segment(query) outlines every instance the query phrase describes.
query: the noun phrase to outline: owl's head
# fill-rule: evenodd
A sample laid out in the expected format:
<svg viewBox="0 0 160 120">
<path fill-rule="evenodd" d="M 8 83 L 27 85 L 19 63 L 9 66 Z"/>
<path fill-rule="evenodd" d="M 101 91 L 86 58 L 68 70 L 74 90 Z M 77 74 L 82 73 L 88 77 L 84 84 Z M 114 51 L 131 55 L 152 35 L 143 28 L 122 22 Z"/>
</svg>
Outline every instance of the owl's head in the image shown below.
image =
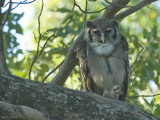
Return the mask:
<svg viewBox="0 0 160 120">
<path fill-rule="evenodd" d="M 85 40 L 92 42 L 107 43 L 113 42 L 115 40 L 116 36 L 116 31 L 117 33 L 119 29 L 118 26 L 118 22 L 115 20 L 111 19 L 99 18 L 101 19 L 97 19 L 93 21 L 86 21 L 85 26 Z"/>
</svg>

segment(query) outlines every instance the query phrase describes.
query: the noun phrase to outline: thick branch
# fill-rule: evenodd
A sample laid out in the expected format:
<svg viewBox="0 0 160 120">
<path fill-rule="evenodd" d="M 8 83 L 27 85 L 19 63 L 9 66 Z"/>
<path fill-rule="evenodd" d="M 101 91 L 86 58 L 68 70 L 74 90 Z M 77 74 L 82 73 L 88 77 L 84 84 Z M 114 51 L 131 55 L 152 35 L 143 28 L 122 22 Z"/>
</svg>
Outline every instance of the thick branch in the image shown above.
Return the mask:
<svg viewBox="0 0 160 120">
<path fill-rule="evenodd" d="M 130 8 L 125 11 L 118 14 L 113 17 L 116 19 L 122 19 L 137 11 L 142 8 L 146 6 L 155 1 L 157 0 L 144 0 L 142 1 L 136 5 Z"/>
<path fill-rule="evenodd" d="M 83 31 L 72 45 L 69 50 L 63 64 L 62 65 L 59 71 L 52 81 L 49 83 L 63 86 L 66 80 L 75 66 L 78 62 L 78 59 L 76 57 L 75 52 L 74 52 L 77 45 L 79 41 L 83 39 L 84 33 L 84 31 Z"/>
<path fill-rule="evenodd" d="M 110 120 L 145 120 L 158 120 L 158 118 L 147 112 L 126 102 L 102 97 L 93 93 L 89 92 L 76 91 L 55 85 L 45 84 L 39 82 L 27 80 L 14 76 L 9 76 L 9 75 L 5 73 L 0 71 L 0 101 L 4 101 L 13 104 L 18 105 L 22 105 L 30 107 L 35 109 L 37 110 L 33 110 L 25 107 L 25 109 L 32 110 L 32 115 L 38 113 L 40 117 L 42 113 L 52 117 L 49 118 L 54 118 L 51 116 L 55 116 L 61 119 L 70 120 L 78 120 L 82 119 L 89 120 L 103 120 L 101 119 Z M 18 109 L 23 112 L 24 109 Z M 16 114 L 14 112 L 14 110 L 12 114 Z M 21 108 L 23 107 L 18 107 Z"/>
<path fill-rule="evenodd" d="M 50 120 L 49 118 L 45 118 L 47 117 L 42 113 L 32 108 L 26 106 L 18 105 L 14 105 L 4 102 L 0 101 L 0 119 L 7 119 L 5 120 L 9 119 L 7 120 L 12 119 L 13 119 L 17 120 L 15 119 L 26 120 Z"/>
<path fill-rule="evenodd" d="M 1 70 L 5 71 L 9 73 L 8 67 L 6 61 L 6 59 L 4 51 L 4 42 L 2 29 L 4 21 L 2 24 L 2 18 L 1 7 L 0 9 L 0 70 Z M 8 12 L 8 14 L 9 14 L 9 13 Z"/>
<path fill-rule="evenodd" d="M 117 12 L 128 4 L 130 0 L 113 0 L 111 5 L 108 6 L 103 14 L 103 16 L 101 17 L 108 18 L 113 18 L 113 17 Z"/>
</svg>

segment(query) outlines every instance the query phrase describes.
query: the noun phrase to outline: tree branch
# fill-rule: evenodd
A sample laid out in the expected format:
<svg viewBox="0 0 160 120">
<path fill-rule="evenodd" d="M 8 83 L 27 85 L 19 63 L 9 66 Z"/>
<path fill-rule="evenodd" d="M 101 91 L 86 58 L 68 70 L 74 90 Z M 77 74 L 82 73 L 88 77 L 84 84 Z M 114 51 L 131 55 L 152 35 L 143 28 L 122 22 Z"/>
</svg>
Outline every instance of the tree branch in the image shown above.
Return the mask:
<svg viewBox="0 0 160 120">
<path fill-rule="evenodd" d="M 2 32 L 2 29 L 6 22 L 8 18 L 9 14 L 11 10 L 11 4 L 12 6 L 11 2 L 12 4 L 12 0 L 10 0 L 10 4 L 8 10 L 7 11 L 7 15 L 5 19 L 1 25 L 0 26 L 0 32 Z M 1 16 L 3 17 L 2 14 Z"/>
<path fill-rule="evenodd" d="M 125 11 L 118 14 L 114 16 L 114 19 L 122 19 L 133 13 L 146 6 L 149 4 L 150 4 L 155 1 L 157 0 L 144 0 L 142 1 L 136 5 L 130 8 Z"/>
<path fill-rule="evenodd" d="M 25 113 L 31 113 L 26 117 L 30 117 L 34 115 L 39 115 L 37 116 L 44 117 L 41 113 L 43 113 L 47 115 L 47 116 L 51 116 L 50 118 L 54 118 L 52 116 L 54 116 L 58 117 L 56 120 L 60 120 L 58 118 L 68 120 L 78 120 L 82 119 L 87 120 L 97 120 L 101 119 L 110 120 L 146 120 L 158 120 L 158 118 L 157 118 L 151 114 L 135 106 L 123 101 L 106 98 L 91 92 L 76 91 L 59 86 L 54 85 L 46 84 L 39 82 L 28 80 L 15 76 L 11 76 L 5 73 L 0 71 L 0 101 L 4 101 L 12 104 L 28 106 L 29 107 L 16 106 L 18 107 L 10 105 L 13 107 L 9 110 L 15 110 L 15 109 Z M 15 111 L 13 111 L 12 115 L 16 115 Z M 4 113 L 0 111 L 0 115 Z M 32 108 L 27 108 L 30 107 Z M 7 114 L 9 113 L 8 111 Z M 38 120 L 40 119 L 35 119 Z"/>
<path fill-rule="evenodd" d="M 16 2 L 12 2 L 10 3 L 13 4 L 17 4 L 15 7 L 10 10 L 11 11 L 15 9 L 21 4 L 29 4 L 35 2 L 37 0 L 35 0 L 28 2 L 26 1 L 28 0 L 23 0 L 25 1 Z M 7 4 L 6 2 L 6 6 L 5 4 L 3 8 L 4 8 L 11 2 L 8 2 Z M 7 12 L 6 10 L 3 14 L 3 17 Z"/>
<path fill-rule="evenodd" d="M 50 72 L 43 78 L 42 82 L 43 84 L 45 80 L 53 73 L 63 64 L 64 60 Z"/>
<path fill-rule="evenodd" d="M 75 6 L 77 6 L 81 12 L 89 14 L 98 13 L 106 9 L 106 7 L 101 9 L 97 11 L 91 12 L 89 12 L 85 10 L 85 11 L 77 4 L 75 0 L 74 1 L 74 5 L 73 3 L 72 12 L 74 10 Z"/>
<path fill-rule="evenodd" d="M 75 51 L 76 47 L 80 40 L 82 40 L 84 37 L 84 29 L 83 31 L 71 46 L 64 61 L 64 62 L 61 67 L 58 73 L 57 74 L 50 83 L 53 84 L 59 85 L 63 86 L 66 80 L 75 66 L 77 63 L 78 65 L 78 58 L 77 60 L 76 55 L 74 51 Z"/>
<path fill-rule="evenodd" d="M 49 37 L 48 38 L 43 45 L 40 51 L 39 50 L 40 46 L 40 42 L 43 36 L 47 31 L 45 33 L 40 36 L 42 37 L 39 37 L 39 38 L 37 46 L 36 54 L 31 64 L 29 72 L 29 79 L 31 79 L 31 74 L 32 68 L 34 64 L 38 59 L 42 53 L 48 42 L 52 37 L 55 37 L 55 33 L 54 33 Z M 36 39 L 36 38 L 35 37 L 35 39 Z"/>
<path fill-rule="evenodd" d="M 140 54 L 144 49 L 144 47 L 142 47 L 142 48 L 138 53 L 136 56 L 136 59 L 135 60 L 129 68 L 130 72 L 130 77 L 131 77 L 134 70 L 134 65 L 137 61 L 138 58 Z M 130 70 L 133 69 L 132 71 Z"/>
<path fill-rule="evenodd" d="M 10 104 L 6 102 L 0 101 L 0 119 L 7 120 L 15 119 L 16 120 L 16 119 L 21 120 L 52 120 L 48 118 L 44 115 L 44 114 L 39 111 L 36 110 L 30 107 L 20 105 L 16 105 Z"/>
<path fill-rule="evenodd" d="M 2 20 L 3 16 L 1 10 L 1 6 L 0 9 L 0 69 L 6 72 L 10 73 L 8 69 L 7 62 L 6 64 L 6 59 L 4 51 L 5 51 L 4 44 L 3 32 L 2 29 L 8 18 L 9 12 L 10 14 L 11 4 L 12 0 L 10 0 L 10 4 L 8 10 L 7 15 L 4 21 Z"/>
<path fill-rule="evenodd" d="M 112 0 L 112 4 L 109 5 L 104 12 L 102 17 L 107 18 L 113 18 L 114 16 L 117 12 L 128 4 L 130 0 Z"/>
<path fill-rule="evenodd" d="M 153 97 L 160 96 L 160 94 L 156 94 L 152 95 L 138 95 L 132 96 L 128 96 L 126 97 L 131 98 L 144 97 Z"/>
<path fill-rule="evenodd" d="M 37 0 L 33 0 L 29 2 L 26 1 L 28 0 L 23 0 L 25 1 L 16 2 L 12 2 L 12 4 L 19 4 L 17 5 L 24 4 L 29 4 L 35 2 Z M 4 7 L 5 7 L 11 2 L 9 2 L 5 4 Z"/>
</svg>

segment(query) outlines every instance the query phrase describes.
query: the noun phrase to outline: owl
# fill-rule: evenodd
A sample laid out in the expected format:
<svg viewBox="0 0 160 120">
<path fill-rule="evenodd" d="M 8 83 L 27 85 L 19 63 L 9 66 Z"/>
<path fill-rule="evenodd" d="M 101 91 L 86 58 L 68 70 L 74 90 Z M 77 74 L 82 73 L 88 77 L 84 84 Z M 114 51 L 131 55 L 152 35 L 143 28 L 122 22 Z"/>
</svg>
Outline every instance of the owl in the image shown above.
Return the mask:
<svg viewBox="0 0 160 120">
<path fill-rule="evenodd" d="M 84 86 L 85 90 L 94 92 L 95 93 L 101 95 L 105 97 L 109 97 L 115 99 L 122 100 L 124 101 L 126 97 L 127 93 L 129 76 L 129 70 L 128 49 L 128 44 L 124 36 L 120 33 L 117 20 L 111 19 L 100 18 L 93 21 L 87 21 L 85 24 L 85 30 L 84 39 L 80 41 L 75 51 L 76 51 L 77 58 L 79 59 L 79 63 L 81 72 L 81 77 L 84 83 Z"/>
</svg>

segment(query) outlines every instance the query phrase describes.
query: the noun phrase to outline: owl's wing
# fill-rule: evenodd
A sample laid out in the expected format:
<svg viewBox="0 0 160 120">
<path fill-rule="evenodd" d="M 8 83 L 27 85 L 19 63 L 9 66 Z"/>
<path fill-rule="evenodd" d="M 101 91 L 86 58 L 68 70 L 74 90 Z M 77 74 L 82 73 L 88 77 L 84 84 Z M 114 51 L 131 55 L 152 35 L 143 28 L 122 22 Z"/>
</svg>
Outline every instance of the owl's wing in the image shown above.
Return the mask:
<svg viewBox="0 0 160 120">
<path fill-rule="evenodd" d="M 82 40 L 82 42 L 81 40 L 77 46 L 76 50 L 75 50 L 77 58 L 79 59 L 79 64 L 80 66 L 82 79 L 84 83 L 84 86 L 85 90 L 90 91 L 94 90 L 93 89 L 92 80 L 89 74 L 89 70 L 87 64 L 87 48 L 88 50 L 87 46 L 88 48 L 87 43 L 85 40 Z"/>
<path fill-rule="evenodd" d="M 128 86 L 129 80 L 129 66 L 128 51 L 128 43 L 124 36 L 122 34 L 121 41 L 122 48 L 125 54 L 124 58 L 125 66 L 126 76 L 123 83 L 123 87 L 121 88 L 122 92 L 121 97 L 120 95 L 120 100 L 123 100 L 124 101 L 127 95 Z"/>
</svg>

